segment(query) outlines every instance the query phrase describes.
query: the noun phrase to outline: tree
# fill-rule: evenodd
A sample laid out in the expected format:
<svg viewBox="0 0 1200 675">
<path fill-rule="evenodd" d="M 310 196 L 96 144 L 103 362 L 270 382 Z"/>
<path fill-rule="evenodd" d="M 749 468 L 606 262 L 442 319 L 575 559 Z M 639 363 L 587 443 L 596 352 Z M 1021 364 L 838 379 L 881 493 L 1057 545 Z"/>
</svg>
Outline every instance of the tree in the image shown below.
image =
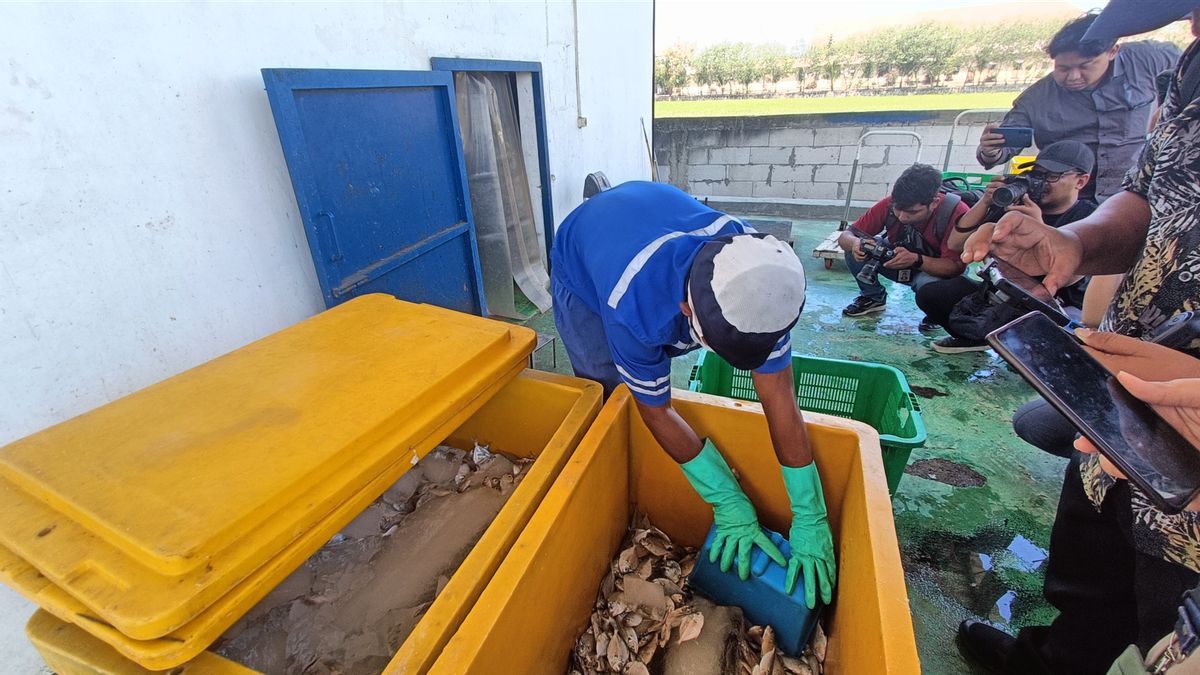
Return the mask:
<svg viewBox="0 0 1200 675">
<path fill-rule="evenodd" d="M 925 51 L 922 61 L 922 67 L 928 84 L 937 84 L 946 78 L 960 71 L 964 65 L 961 50 L 964 39 L 964 31 L 946 24 L 926 23 L 920 26 L 924 34 L 924 45 Z"/>
<path fill-rule="evenodd" d="M 737 81 L 735 69 L 738 47 L 732 43 L 722 43 L 706 48 L 696 59 L 696 76 L 698 83 L 706 86 L 715 85 L 722 91 L 727 84 Z"/>
<path fill-rule="evenodd" d="M 763 79 L 768 80 L 777 86 L 780 81 L 794 70 L 795 60 L 780 43 L 770 43 L 755 47 Z"/>
<path fill-rule="evenodd" d="M 742 84 L 744 91 L 748 91 L 749 84 L 764 77 L 766 71 L 764 62 L 761 57 L 761 50 L 749 43 L 741 42 L 731 45 L 730 54 L 733 80 Z"/>
<path fill-rule="evenodd" d="M 825 44 L 811 48 L 806 52 L 804 60 L 809 70 L 819 79 L 829 79 L 831 92 L 834 88 L 834 82 L 845 70 L 847 53 L 839 43 L 835 43 L 831 35 Z"/>
<path fill-rule="evenodd" d="M 663 54 L 655 59 L 655 83 L 657 88 L 664 93 L 673 94 L 686 85 L 689 79 L 689 71 L 693 56 L 691 47 L 687 45 L 674 45 L 665 50 Z"/>
<path fill-rule="evenodd" d="M 980 84 L 984 80 L 989 69 L 995 67 L 1004 55 L 1004 33 L 991 26 L 979 26 L 966 31 L 959 48 L 963 66 L 967 68 L 968 74 L 968 80 L 974 84 Z"/>
</svg>

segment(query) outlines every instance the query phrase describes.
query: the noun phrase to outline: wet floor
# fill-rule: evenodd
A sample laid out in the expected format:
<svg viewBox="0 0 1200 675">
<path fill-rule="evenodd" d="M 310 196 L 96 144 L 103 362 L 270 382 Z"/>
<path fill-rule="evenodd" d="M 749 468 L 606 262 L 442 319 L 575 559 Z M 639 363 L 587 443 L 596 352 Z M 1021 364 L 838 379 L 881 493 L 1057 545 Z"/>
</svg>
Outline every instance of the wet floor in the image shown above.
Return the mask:
<svg viewBox="0 0 1200 675">
<path fill-rule="evenodd" d="M 992 351 L 941 356 L 928 348 L 929 342 L 945 333 L 920 334 L 917 329 L 921 316 L 907 287 L 891 287 L 886 312 L 856 319 L 843 318 L 839 311 L 857 295 L 856 284 L 840 260 L 829 270 L 810 253 L 837 225 L 827 221 L 793 221 L 795 248 L 805 265 L 809 287 L 804 313 L 793 332 L 793 346 L 798 352 L 821 357 L 859 360 L 893 365 L 903 371 L 914 389 L 929 397 L 920 400 L 929 438 L 925 446 L 912 452 L 909 467 L 892 502 L 923 672 L 939 674 L 974 672 L 959 655 L 953 639 L 956 627 L 966 617 L 984 618 L 1009 631 L 1050 621 L 1054 612 L 1040 596 L 1050 527 L 1066 462 L 1025 444 L 1012 433 L 1009 419 L 1017 406 L 1035 395 Z M 569 372 L 569 364 L 560 343 L 552 359 L 549 346 L 536 354 L 536 368 Z M 672 363 L 673 385 L 686 388 L 695 353 Z M 543 314 L 526 322 L 543 334 L 554 334 L 552 317 Z"/>
</svg>

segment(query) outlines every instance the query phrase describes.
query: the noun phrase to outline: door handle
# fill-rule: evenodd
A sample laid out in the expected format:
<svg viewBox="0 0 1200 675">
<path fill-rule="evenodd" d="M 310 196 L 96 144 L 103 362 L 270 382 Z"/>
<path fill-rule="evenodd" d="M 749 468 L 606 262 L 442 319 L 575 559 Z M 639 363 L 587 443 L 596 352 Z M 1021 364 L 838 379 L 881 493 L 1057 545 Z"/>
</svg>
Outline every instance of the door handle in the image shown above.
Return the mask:
<svg viewBox="0 0 1200 675">
<path fill-rule="evenodd" d="M 335 222 L 333 213 L 327 210 L 319 210 L 316 215 L 319 217 L 324 217 L 328 222 L 328 235 L 331 246 L 331 251 L 329 255 L 329 261 L 334 262 L 341 261 L 344 257 L 341 251 L 336 232 Z"/>
</svg>

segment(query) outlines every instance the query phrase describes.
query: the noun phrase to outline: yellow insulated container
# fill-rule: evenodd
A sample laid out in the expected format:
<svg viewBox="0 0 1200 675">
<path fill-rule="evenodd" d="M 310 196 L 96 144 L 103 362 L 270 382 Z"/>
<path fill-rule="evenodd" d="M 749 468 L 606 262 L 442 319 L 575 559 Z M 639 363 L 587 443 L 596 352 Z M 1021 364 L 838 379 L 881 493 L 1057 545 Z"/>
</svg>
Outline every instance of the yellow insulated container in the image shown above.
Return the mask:
<svg viewBox="0 0 1200 675">
<path fill-rule="evenodd" d="M 599 384 L 571 377 L 526 370 L 502 389 L 456 429 L 437 439 L 458 447 L 470 447 L 475 440 L 515 456 L 537 458 L 523 480 L 395 656 L 391 666 L 397 672 L 422 672 L 428 669 L 474 604 L 599 411 L 602 393 Z M 171 672 L 238 675 L 252 672 L 204 649 L 392 483 L 385 480 L 347 508 L 334 527 L 318 527 L 293 564 L 279 565 L 272 561 L 194 622 L 161 640 L 133 641 L 108 628 L 100 628 L 76 613 L 82 609 L 29 568 L 16 569 L 0 559 L 0 576 L 43 606 L 26 626 L 29 637 L 59 675 L 94 674 L 140 674 L 172 668 Z"/>
<path fill-rule="evenodd" d="M 58 593 L 80 607 L 73 613 L 91 625 L 143 641 L 166 636 L 195 620 L 246 580 L 266 567 L 295 568 L 305 557 L 319 522 L 336 529 L 356 515 L 346 505 L 375 497 L 521 371 L 537 337 L 529 329 L 380 295 L 362 296 L 298 324 L 90 412 L 0 448 L 0 567 L 15 578 L 25 564 Z"/>
<path fill-rule="evenodd" d="M 627 391 L 622 386 L 610 399 L 499 570 L 434 665 L 430 673 L 563 673 L 576 636 L 586 627 L 598 588 L 624 535 L 633 508 L 642 511 L 677 542 L 699 547 L 711 524 L 711 508 L 700 499 L 643 424 Z M 805 412 L 825 495 L 840 569 L 835 601 L 828 616 L 829 642 L 825 673 L 916 675 L 920 669 L 877 434 L 863 423 Z M 766 526 L 786 533 L 790 522 L 790 507 L 760 405 L 675 390 L 675 406 L 701 436 L 710 436 L 740 476 L 742 485 Z"/>
</svg>

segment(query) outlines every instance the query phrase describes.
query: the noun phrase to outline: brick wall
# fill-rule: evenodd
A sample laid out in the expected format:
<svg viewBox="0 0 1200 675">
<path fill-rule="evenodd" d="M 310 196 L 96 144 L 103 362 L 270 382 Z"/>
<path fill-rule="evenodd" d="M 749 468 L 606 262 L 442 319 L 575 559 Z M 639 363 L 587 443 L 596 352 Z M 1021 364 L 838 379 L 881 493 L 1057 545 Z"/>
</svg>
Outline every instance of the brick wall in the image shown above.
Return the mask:
<svg viewBox="0 0 1200 675">
<path fill-rule="evenodd" d="M 792 199 L 845 200 L 855 153 L 859 152 L 859 170 L 853 193 L 853 201 L 874 201 L 886 195 L 898 174 L 918 158 L 915 138 L 904 136 L 871 136 L 858 148 L 859 137 L 867 131 L 914 131 L 922 136 L 921 160 L 941 169 L 957 111 L 900 112 L 717 118 L 673 118 L 654 121 L 654 145 L 660 181 L 671 183 L 694 195 Z M 974 157 L 974 148 L 988 115 L 968 116 L 956 130 L 949 171 L 983 172 Z"/>
</svg>

